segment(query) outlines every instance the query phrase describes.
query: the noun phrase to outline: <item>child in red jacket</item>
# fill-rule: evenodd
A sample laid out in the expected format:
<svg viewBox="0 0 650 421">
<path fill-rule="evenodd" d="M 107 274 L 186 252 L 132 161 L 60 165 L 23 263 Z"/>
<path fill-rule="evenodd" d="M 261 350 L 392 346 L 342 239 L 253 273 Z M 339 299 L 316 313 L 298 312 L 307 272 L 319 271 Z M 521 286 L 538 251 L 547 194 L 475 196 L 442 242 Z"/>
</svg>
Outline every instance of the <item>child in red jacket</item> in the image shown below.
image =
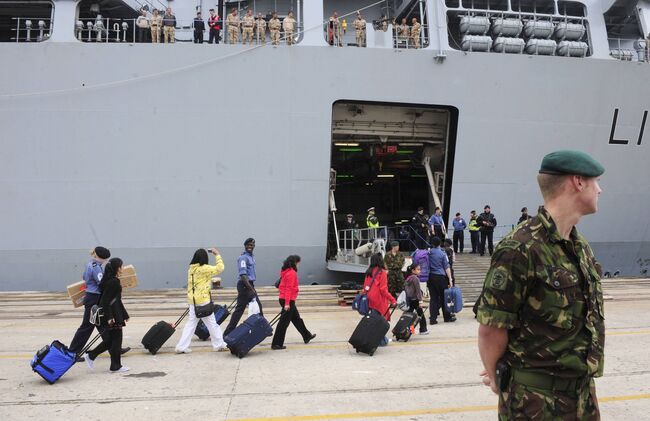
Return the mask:
<svg viewBox="0 0 650 421">
<path fill-rule="evenodd" d="M 293 323 L 296 328 L 302 336 L 305 345 L 317 336 L 309 332 L 305 325 L 303 320 L 300 315 L 295 303 L 299 292 L 297 272 L 300 262 L 300 257 L 296 255 L 291 255 L 284 261 L 281 273 L 279 288 L 279 301 L 282 308 L 282 313 L 277 326 L 275 332 L 272 342 L 272 350 L 278 350 L 285 349 L 284 342 L 287 328 L 290 322 Z"/>
</svg>

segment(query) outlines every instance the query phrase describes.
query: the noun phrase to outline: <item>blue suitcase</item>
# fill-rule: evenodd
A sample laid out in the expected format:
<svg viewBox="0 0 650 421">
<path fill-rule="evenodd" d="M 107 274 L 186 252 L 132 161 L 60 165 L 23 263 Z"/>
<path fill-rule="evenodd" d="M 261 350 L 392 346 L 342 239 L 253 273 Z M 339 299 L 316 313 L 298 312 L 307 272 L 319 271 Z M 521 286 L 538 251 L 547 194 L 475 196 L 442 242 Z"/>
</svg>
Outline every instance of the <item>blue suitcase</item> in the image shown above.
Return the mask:
<svg viewBox="0 0 650 421">
<path fill-rule="evenodd" d="M 71 351 L 63 344 L 56 339 L 50 345 L 46 345 L 36 353 L 30 363 L 32 369 L 50 384 L 53 384 L 69 370 L 76 361 L 76 354 Z"/>
<path fill-rule="evenodd" d="M 250 350 L 260 343 L 267 337 L 273 335 L 273 330 L 272 326 L 264 317 L 259 314 L 252 315 L 227 335 L 224 339 L 231 353 L 241 358 L 247 355 Z M 273 319 L 272 323 L 279 319 L 279 315 Z"/>
<path fill-rule="evenodd" d="M 462 310 L 463 306 L 463 301 L 461 292 L 460 288 L 456 287 L 452 287 L 444 290 L 444 295 L 445 303 L 450 313 L 458 313 Z"/>
<path fill-rule="evenodd" d="M 214 316 L 218 326 L 220 325 L 229 317 L 231 309 L 233 308 L 236 302 L 236 299 L 228 306 L 223 305 L 219 306 L 215 306 Z M 194 333 L 200 340 L 204 341 L 210 338 L 210 334 L 207 327 L 200 319 Z"/>
<path fill-rule="evenodd" d="M 30 363 L 31 369 L 45 379 L 49 384 L 53 384 L 67 372 L 72 366 L 76 362 L 77 354 L 69 350 L 64 344 L 56 340 L 40 349 L 33 358 Z M 82 350 L 78 355 L 82 355 L 88 351 L 102 336 L 98 333 Z"/>
</svg>

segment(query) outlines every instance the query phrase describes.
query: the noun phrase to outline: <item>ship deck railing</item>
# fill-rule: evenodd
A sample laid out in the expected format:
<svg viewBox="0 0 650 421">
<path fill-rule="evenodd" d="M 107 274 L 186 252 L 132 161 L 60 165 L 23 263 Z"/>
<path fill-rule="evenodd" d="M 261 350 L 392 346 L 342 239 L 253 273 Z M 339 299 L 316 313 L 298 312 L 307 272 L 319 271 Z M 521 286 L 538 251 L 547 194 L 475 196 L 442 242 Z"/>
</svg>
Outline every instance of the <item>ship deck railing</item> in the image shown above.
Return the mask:
<svg viewBox="0 0 650 421">
<path fill-rule="evenodd" d="M 14 37 L 11 37 L 11 41 L 20 42 L 41 42 L 49 39 L 52 26 L 52 18 L 46 18 L 40 17 L 36 18 L 24 17 L 13 17 L 12 19 L 15 23 L 13 30 L 16 33 Z"/>
<path fill-rule="evenodd" d="M 648 58 L 650 57 L 650 46 L 648 40 L 641 37 L 637 38 L 608 38 L 610 50 L 610 56 L 622 61 L 639 62 L 648 62 Z"/>
</svg>

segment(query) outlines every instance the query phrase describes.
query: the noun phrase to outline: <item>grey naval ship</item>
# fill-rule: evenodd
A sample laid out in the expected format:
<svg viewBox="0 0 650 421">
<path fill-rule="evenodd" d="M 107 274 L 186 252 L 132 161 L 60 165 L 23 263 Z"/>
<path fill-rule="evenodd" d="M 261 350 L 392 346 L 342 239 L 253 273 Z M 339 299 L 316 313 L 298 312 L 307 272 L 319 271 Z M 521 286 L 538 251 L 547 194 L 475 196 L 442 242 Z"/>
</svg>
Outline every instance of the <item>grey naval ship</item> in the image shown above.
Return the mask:
<svg viewBox="0 0 650 421">
<path fill-rule="evenodd" d="M 364 266 L 354 249 L 377 237 L 368 250 L 396 237 L 408 249 L 413 241 L 408 222 L 419 205 L 430 211 L 439 203 L 448 224 L 457 211 L 465 217 L 489 203 L 498 220 L 497 239 L 513 228 L 524 205 L 534 214 L 541 199 L 535 179 L 542 156 L 556 149 L 578 149 L 594 155 L 605 167 L 598 213 L 583 219 L 579 227 L 591 243 L 608 276 L 644 275 L 650 263 L 649 178 L 650 136 L 646 130 L 650 93 L 646 38 L 650 30 L 650 0 L 384 0 L 251 0 L 247 1 L 159 0 L 0 0 L 0 130 L 2 141 L 0 173 L 0 278 L 4 290 L 58 290 L 79 279 L 90 248 L 101 244 L 137 268 L 142 288 L 182 287 L 193 251 L 200 247 L 218 246 L 225 260 L 224 285 L 235 285 L 235 261 L 247 236 L 257 240 L 258 285 L 274 283 L 283 257 L 295 253 L 302 256 L 301 283 L 333 283 Z M 192 43 L 194 16 L 201 10 L 204 22 L 212 8 L 223 18 L 235 7 L 241 16 L 249 9 L 267 21 L 274 9 L 283 20 L 291 9 L 296 17 L 295 45 L 288 45 L 284 31 L 278 46 L 273 46 L 268 31 L 260 44 L 231 43 L 225 26 L 220 45 Z M 135 19 L 143 8 L 147 17 L 170 6 L 177 20 L 173 44 L 137 42 Z M 367 208 L 375 206 L 381 228 L 375 233 L 364 230 Z M 395 31 L 404 18 L 412 27 L 413 17 L 422 27 L 415 35 Z M 363 15 L 365 40 L 358 45 L 354 22 L 358 10 Z M 341 225 L 347 213 L 353 213 L 361 229 L 345 230 Z"/>
</svg>

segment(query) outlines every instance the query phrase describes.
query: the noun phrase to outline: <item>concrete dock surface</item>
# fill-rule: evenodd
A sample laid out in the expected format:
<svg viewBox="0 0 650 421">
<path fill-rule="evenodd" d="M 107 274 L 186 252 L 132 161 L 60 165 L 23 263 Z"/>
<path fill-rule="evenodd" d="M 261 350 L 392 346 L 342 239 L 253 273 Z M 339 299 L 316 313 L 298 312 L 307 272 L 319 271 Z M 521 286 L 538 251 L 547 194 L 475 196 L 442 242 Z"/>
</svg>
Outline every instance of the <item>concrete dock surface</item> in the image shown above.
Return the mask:
<svg viewBox="0 0 650 421">
<path fill-rule="evenodd" d="M 288 330 L 285 350 L 270 350 L 270 337 L 241 360 L 226 352 L 213 352 L 208 342 L 193 340 L 191 354 L 175 355 L 173 347 L 179 339 L 184 322 L 156 356 L 149 355 L 140 344 L 142 336 L 158 320 L 173 322 L 182 313 L 185 303 L 182 290 L 126 293 L 125 304 L 133 317 L 124 331 L 124 345 L 134 348 L 123 357 L 123 364 L 131 368 L 126 374 L 108 373 L 109 359 L 107 353 L 98 358 L 92 371 L 83 362 L 76 364 L 55 385 L 50 385 L 30 369 L 29 362 L 37 350 L 56 339 L 68 345 L 81 320 L 83 309 L 73 309 L 71 303 L 61 294 L 39 293 L 0 293 L 0 324 L 2 331 L 0 354 L 0 419 L 10 421 L 44 419 L 53 420 L 185 420 L 189 419 L 247 421 L 368 420 L 495 420 L 497 397 L 481 384 L 479 373 L 482 368 L 477 349 L 477 324 L 469 307 L 459 313 L 457 322 L 430 326 L 428 336 L 414 335 L 409 342 L 393 342 L 370 357 L 357 353 L 346 343 L 360 316 L 348 307 L 328 305 L 324 299 L 298 306 L 307 326 L 318 337 L 306 346 L 292 325 Z M 650 283 L 629 284 L 618 281 L 606 284 L 606 344 L 605 375 L 595 381 L 603 420 L 647 420 L 650 407 Z M 276 301 L 265 300 L 265 313 L 270 318 L 280 310 Z M 234 291 L 220 290 L 213 295 L 216 302 L 227 302 Z M 397 309 L 392 321 L 393 326 L 399 314 Z"/>
</svg>

